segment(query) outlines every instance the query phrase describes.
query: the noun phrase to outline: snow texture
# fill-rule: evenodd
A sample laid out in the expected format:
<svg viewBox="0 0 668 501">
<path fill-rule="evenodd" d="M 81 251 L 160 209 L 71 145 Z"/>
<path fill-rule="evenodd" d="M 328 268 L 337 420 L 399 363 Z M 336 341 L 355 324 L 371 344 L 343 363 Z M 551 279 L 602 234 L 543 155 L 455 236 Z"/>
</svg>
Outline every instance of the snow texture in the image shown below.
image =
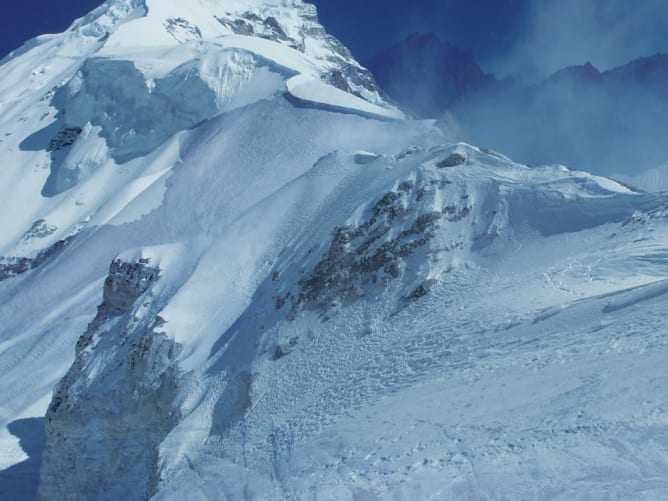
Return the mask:
<svg viewBox="0 0 668 501">
<path fill-rule="evenodd" d="M 658 499 L 668 496 L 667 323 L 664 311 L 668 288 L 668 200 L 663 193 L 645 193 L 609 179 L 557 166 L 527 167 L 498 153 L 455 141 L 434 122 L 408 120 L 386 100 L 369 75 L 318 23 L 314 7 L 300 1 L 110 0 L 61 34 L 35 39 L 3 61 L 0 83 L 0 196 L 4 202 L 0 223 L 0 497 L 55 499 Z"/>
</svg>

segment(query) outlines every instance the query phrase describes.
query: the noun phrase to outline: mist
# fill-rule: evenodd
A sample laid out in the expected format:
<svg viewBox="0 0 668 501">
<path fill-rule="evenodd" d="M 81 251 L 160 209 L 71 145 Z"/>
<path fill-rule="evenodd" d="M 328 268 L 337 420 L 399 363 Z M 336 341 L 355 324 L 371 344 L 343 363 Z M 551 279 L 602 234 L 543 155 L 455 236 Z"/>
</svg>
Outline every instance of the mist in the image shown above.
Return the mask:
<svg viewBox="0 0 668 501">
<path fill-rule="evenodd" d="M 668 115 L 668 3 L 664 0 L 640 0 L 633 3 L 621 0 L 527 0 L 521 10 L 508 17 L 507 31 L 513 41 L 506 47 L 502 44 L 482 58 L 476 51 L 460 51 L 462 46 L 451 42 L 453 33 L 438 38 L 414 35 L 365 62 L 378 78 L 380 85 L 412 115 L 421 118 L 447 118 L 449 124 L 456 122 L 463 140 L 499 151 L 518 161 L 533 165 L 558 164 L 618 178 L 645 190 L 668 189 L 668 143 L 665 139 Z"/>
<path fill-rule="evenodd" d="M 668 189 L 664 179 L 643 179 L 644 172 L 663 166 L 668 160 L 668 145 L 665 138 L 668 121 L 668 97 L 652 85 L 661 77 L 668 86 L 668 57 L 648 59 L 627 67 L 600 75 L 589 67 L 566 71 L 547 81 L 531 87 L 500 87 L 491 92 L 471 95 L 454 106 L 454 113 L 468 139 L 478 144 L 500 151 L 516 160 L 531 164 L 561 164 L 599 174 L 617 177 L 643 189 Z M 643 70 L 651 67 L 656 74 L 652 80 L 644 80 Z"/>
<path fill-rule="evenodd" d="M 652 55 L 658 52 L 668 52 L 668 3 L 664 0 L 637 0 L 632 2 L 625 0 L 529 0 L 514 42 L 508 50 L 499 52 L 485 61 L 486 69 L 503 76 L 511 76 L 525 82 L 547 77 L 562 68 L 590 62 L 603 71 L 640 57 Z"/>
<path fill-rule="evenodd" d="M 668 143 L 665 139 L 668 120 L 668 56 L 655 55 L 661 53 L 668 54 L 668 3 L 664 0 L 530 0 L 515 41 L 508 51 L 501 51 L 485 69 L 513 79 L 513 85 L 498 85 L 492 92 L 472 94 L 456 105 L 456 116 L 471 139 L 488 145 L 520 161 L 532 164 L 558 163 L 604 175 L 613 176 L 647 190 L 668 189 Z"/>
</svg>

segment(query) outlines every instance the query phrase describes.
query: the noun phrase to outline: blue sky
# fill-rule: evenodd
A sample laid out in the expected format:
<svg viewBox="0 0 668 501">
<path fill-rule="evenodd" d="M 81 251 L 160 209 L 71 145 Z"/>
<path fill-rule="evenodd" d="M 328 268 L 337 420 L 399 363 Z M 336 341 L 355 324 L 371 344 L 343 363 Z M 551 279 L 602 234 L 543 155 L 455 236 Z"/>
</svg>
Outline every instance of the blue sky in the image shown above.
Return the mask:
<svg viewBox="0 0 668 501">
<path fill-rule="evenodd" d="M 363 60 L 404 37 L 411 32 L 436 32 L 445 40 L 462 49 L 471 50 L 487 71 L 531 77 L 545 75 L 570 64 L 582 64 L 589 61 L 604 69 L 620 64 L 641 56 L 668 51 L 668 0 L 409 0 L 315 0 L 322 22 L 330 32 L 342 40 L 359 59 Z M 62 31 L 73 20 L 100 4 L 101 0 L 22 0 L 3 6 L 3 24 L 0 30 L 0 53 L 5 54 L 37 34 Z"/>
</svg>

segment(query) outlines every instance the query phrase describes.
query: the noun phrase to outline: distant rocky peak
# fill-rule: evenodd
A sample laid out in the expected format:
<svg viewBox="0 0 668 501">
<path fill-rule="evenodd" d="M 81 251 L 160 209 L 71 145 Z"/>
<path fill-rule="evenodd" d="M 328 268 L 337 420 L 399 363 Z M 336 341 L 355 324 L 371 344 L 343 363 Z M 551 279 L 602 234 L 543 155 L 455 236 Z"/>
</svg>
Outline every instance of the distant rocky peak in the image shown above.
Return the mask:
<svg viewBox="0 0 668 501">
<path fill-rule="evenodd" d="M 562 83 L 570 82 L 573 84 L 592 84 L 599 83 L 602 79 L 602 73 L 590 62 L 588 62 L 583 65 L 570 66 L 558 71 L 549 78 L 548 83 Z"/>
<path fill-rule="evenodd" d="M 365 62 L 365 66 L 371 70 L 381 87 L 394 99 L 405 106 L 409 112 L 419 117 L 432 117 L 435 110 L 442 113 L 467 94 L 481 88 L 495 83 L 495 77 L 484 73 L 471 52 L 459 49 L 441 40 L 435 33 L 411 33 L 408 37 Z"/>
</svg>

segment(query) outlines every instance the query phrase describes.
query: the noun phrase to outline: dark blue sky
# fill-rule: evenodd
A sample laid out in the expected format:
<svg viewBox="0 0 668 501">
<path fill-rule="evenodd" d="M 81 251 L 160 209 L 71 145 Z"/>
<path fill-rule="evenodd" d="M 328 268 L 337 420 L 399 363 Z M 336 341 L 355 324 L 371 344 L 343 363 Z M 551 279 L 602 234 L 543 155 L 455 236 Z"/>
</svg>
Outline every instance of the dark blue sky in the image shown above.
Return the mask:
<svg viewBox="0 0 668 501">
<path fill-rule="evenodd" d="M 511 0 L 314 0 L 319 9 L 321 20 L 330 33 L 339 37 L 361 61 L 398 41 L 411 32 L 436 32 L 445 40 L 460 48 L 473 51 L 486 70 L 500 73 L 530 76 L 548 74 L 569 64 L 582 64 L 589 61 L 604 69 L 644 55 L 668 51 L 668 0 Z M 0 53 L 5 54 L 37 34 L 62 31 L 75 19 L 100 4 L 101 0 L 22 0 L 3 6 L 3 20 L 0 29 Z"/>
</svg>

